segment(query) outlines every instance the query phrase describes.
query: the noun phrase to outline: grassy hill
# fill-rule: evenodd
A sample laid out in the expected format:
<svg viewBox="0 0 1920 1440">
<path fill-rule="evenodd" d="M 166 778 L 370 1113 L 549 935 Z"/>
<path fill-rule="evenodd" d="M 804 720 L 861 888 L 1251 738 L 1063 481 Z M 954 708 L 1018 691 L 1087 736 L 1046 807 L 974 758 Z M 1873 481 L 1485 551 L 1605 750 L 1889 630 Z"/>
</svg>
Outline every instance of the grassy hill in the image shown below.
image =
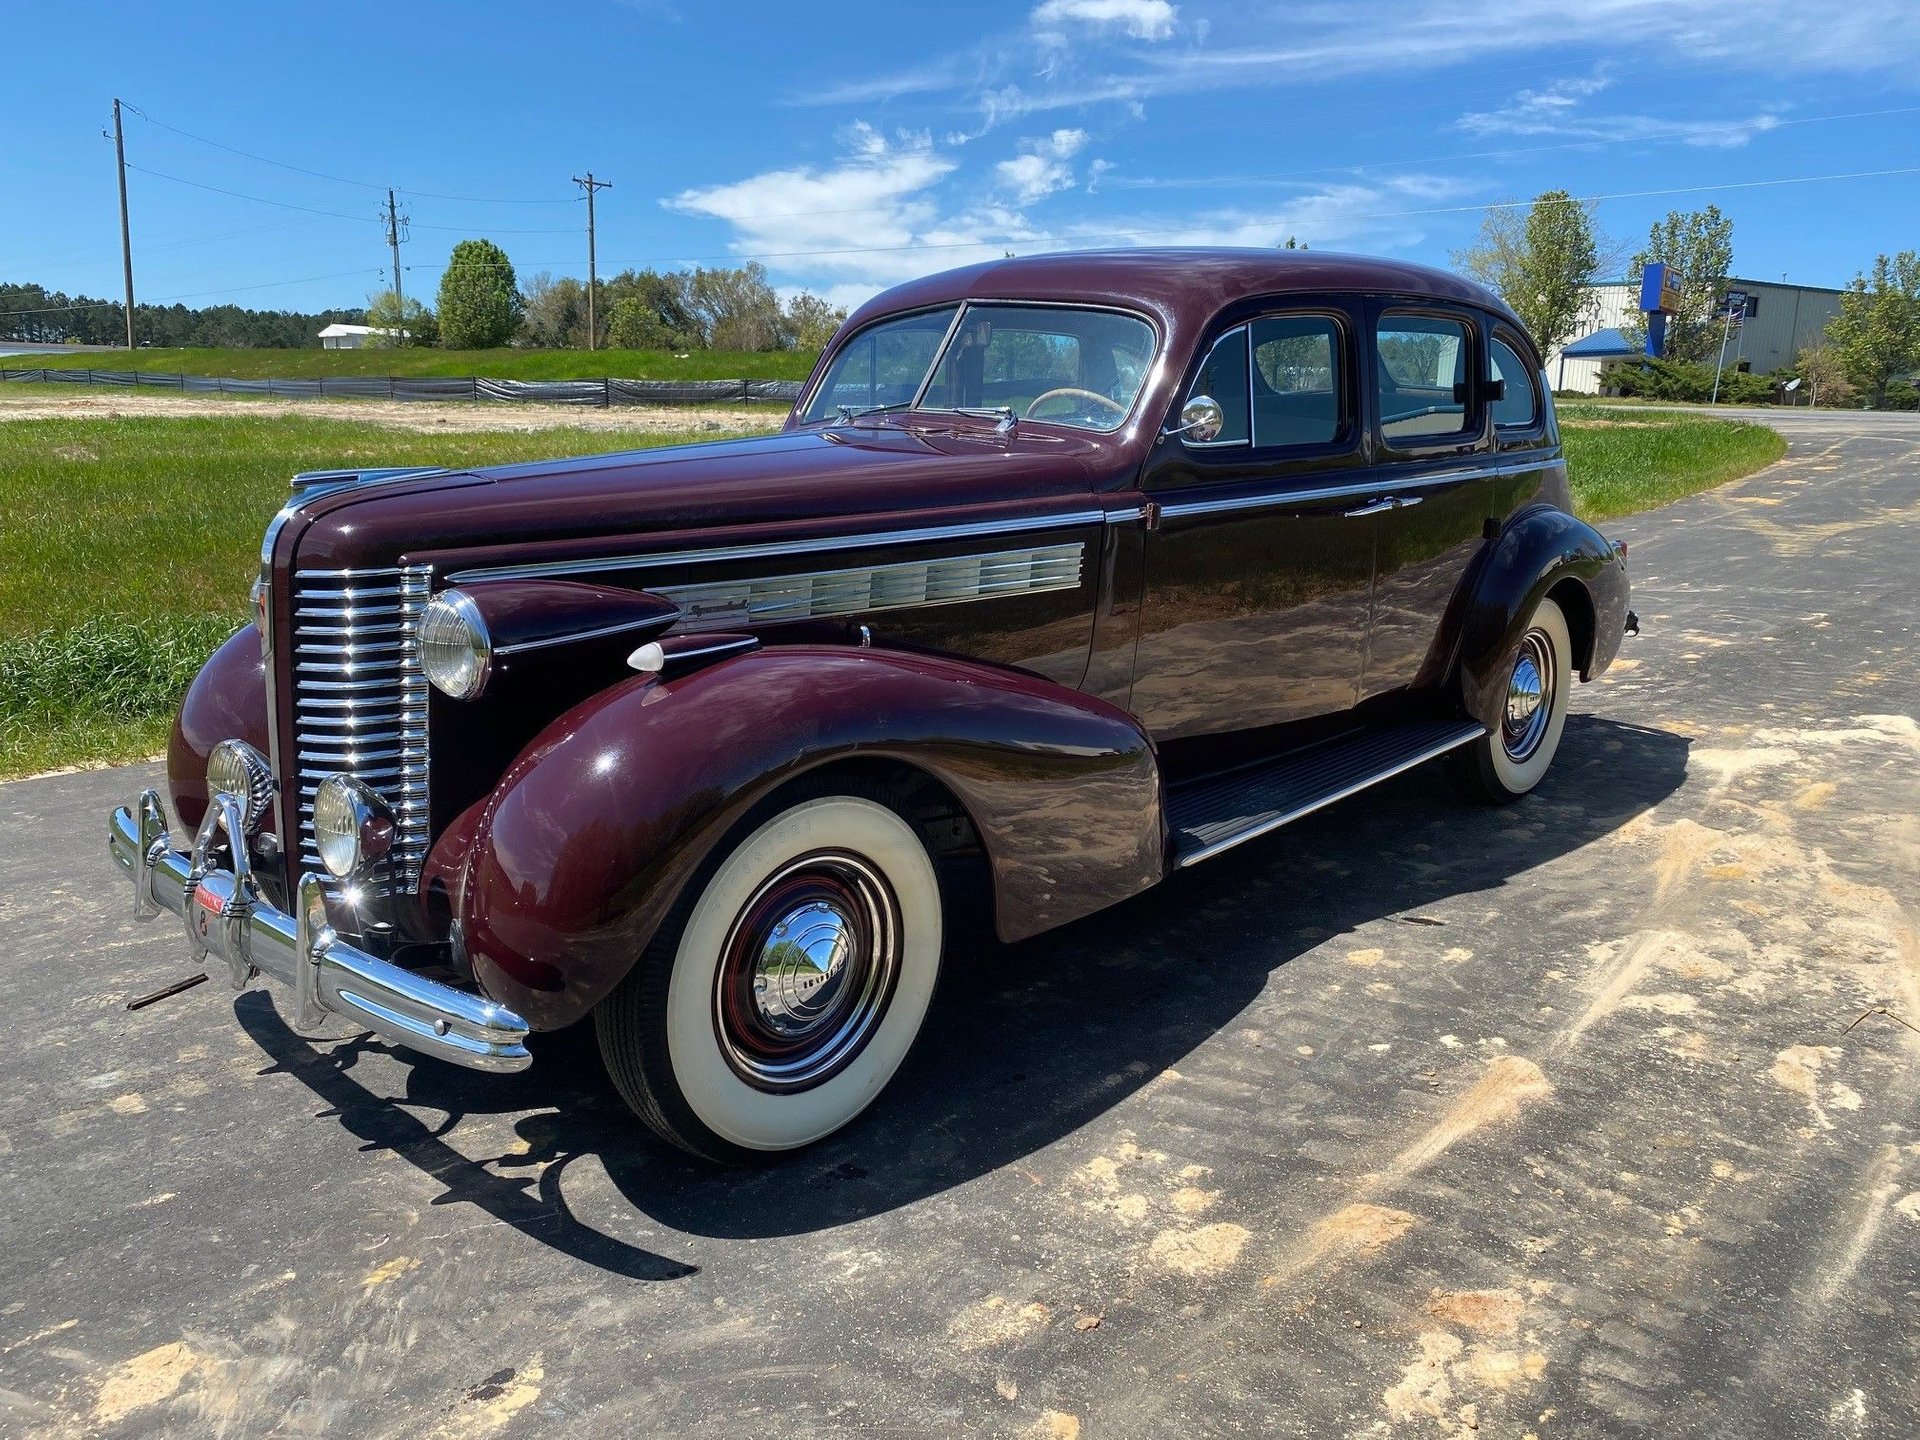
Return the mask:
<svg viewBox="0 0 1920 1440">
<path fill-rule="evenodd" d="M 0 357 L 0 367 L 24 368 L 128 370 L 242 378 L 314 378 L 338 376 L 479 377 L 502 379 L 545 380 L 589 378 L 802 380 L 809 373 L 817 355 L 810 351 L 737 352 L 729 351 L 691 351 L 683 359 L 664 351 L 603 350 L 599 351 L 498 349 L 463 351 L 426 348 L 338 350 L 142 348 L 136 352 L 88 351 L 41 353 Z"/>
</svg>

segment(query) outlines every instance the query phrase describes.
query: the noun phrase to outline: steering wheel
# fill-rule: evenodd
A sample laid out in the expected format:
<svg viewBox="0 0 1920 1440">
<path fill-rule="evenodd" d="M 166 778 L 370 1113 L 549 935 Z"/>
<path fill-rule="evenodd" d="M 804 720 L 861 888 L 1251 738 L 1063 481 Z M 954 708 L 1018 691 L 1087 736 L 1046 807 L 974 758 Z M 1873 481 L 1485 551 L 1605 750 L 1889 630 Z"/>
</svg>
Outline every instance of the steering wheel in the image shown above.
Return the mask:
<svg viewBox="0 0 1920 1440">
<path fill-rule="evenodd" d="M 1026 418 L 1041 418 L 1034 413 L 1048 401 L 1059 397 L 1096 402 L 1124 418 L 1128 408 L 1104 394 L 1077 387 L 1060 387 L 1042 393 L 1030 403 L 1026 412 Z"/>
</svg>

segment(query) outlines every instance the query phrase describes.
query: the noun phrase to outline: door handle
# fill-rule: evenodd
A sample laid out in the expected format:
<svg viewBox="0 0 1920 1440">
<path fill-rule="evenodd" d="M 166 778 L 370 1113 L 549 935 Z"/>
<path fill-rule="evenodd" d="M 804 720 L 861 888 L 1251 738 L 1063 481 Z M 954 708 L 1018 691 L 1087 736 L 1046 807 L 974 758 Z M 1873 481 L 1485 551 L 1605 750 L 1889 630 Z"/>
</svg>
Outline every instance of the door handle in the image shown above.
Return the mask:
<svg viewBox="0 0 1920 1440">
<path fill-rule="evenodd" d="M 1387 512 L 1393 510 L 1411 507 L 1422 503 L 1424 497 L 1414 496 L 1410 497 L 1381 497 L 1370 501 L 1360 508 L 1343 512 L 1345 518 L 1359 518 Z"/>
</svg>

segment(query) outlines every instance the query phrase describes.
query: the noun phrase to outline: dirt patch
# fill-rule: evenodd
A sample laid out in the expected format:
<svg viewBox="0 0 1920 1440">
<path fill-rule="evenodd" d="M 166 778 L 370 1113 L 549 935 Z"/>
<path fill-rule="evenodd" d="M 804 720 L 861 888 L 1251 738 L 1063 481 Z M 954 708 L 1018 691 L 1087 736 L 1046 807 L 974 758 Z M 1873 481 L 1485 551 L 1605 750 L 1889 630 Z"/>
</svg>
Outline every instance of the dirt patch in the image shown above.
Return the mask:
<svg viewBox="0 0 1920 1440">
<path fill-rule="evenodd" d="M 1189 1276 L 1207 1276 L 1219 1273 L 1236 1262 L 1251 1233 L 1243 1227 L 1229 1222 L 1221 1222 L 1190 1231 L 1166 1230 L 1157 1235 L 1149 1247 L 1149 1256 L 1162 1267 Z"/>
<path fill-rule="evenodd" d="M 1396 1177 L 1405 1177 L 1431 1163 L 1453 1145 L 1480 1130 L 1512 1118 L 1526 1103 L 1552 1095 L 1552 1087 L 1536 1064 L 1521 1056 L 1502 1056 L 1490 1062 L 1484 1074 L 1439 1123 L 1397 1157 L 1391 1169 Z"/>
<path fill-rule="evenodd" d="M 1474 1291 L 1433 1291 L 1426 1307 L 1428 1314 L 1450 1325 L 1490 1335 L 1505 1335 L 1514 1333 L 1525 1307 L 1524 1298 L 1510 1290 L 1478 1290 Z"/>
<path fill-rule="evenodd" d="M 184 1382 L 200 1365 L 201 1357 L 185 1342 L 174 1342 L 156 1347 L 123 1363 L 110 1372 L 102 1384 L 93 1411 L 93 1419 L 100 1424 L 115 1424 L 136 1411 L 150 1407 L 172 1397 Z"/>
<path fill-rule="evenodd" d="M 55 419 L 297 417 L 365 422 L 422 433 L 543 430 L 565 428 L 653 433 L 766 431 L 778 428 L 787 412 L 779 406 L 636 406 L 609 408 L 475 402 L 410 402 L 371 400 L 299 400 L 231 396 L 151 395 L 16 396 L 0 394 L 0 421 Z"/>
<path fill-rule="evenodd" d="M 1045 1327 L 1051 1320 L 1051 1308 L 1037 1300 L 1017 1304 L 995 1294 L 970 1307 L 950 1322 L 949 1332 L 964 1350 L 981 1350 L 1007 1344 Z"/>
</svg>

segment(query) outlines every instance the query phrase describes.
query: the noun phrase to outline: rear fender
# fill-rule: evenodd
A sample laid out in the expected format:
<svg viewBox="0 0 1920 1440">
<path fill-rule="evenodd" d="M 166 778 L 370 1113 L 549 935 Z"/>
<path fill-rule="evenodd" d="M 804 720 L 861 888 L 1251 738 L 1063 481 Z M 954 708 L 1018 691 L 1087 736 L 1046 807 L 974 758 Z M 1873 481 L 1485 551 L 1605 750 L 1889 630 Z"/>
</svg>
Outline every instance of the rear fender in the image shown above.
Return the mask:
<svg viewBox="0 0 1920 1440">
<path fill-rule="evenodd" d="M 762 649 L 677 678 L 633 677 L 559 717 L 526 748 L 487 798 L 442 840 L 467 852 L 462 860 L 437 848 L 429 872 L 451 876 L 461 941 L 481 988 L 546 1030 L 573 1022 L 619 983 L 713 849 L 754 804 L 782 784 L 821 766 L 849 759 L 896 761 L 924 772 L 951 790 L 974 822 L 991 868 L 998 936 L 1014 941 L 1082 916 L 1147 888 L 1163 875 L 1166 841 L 1157 759 L 1137 721 L 1115 706 L 1034 676 L 943 657 L 842 647 Z"/>
<path fill-rule="evenodd" d="M 1618 652 L 1627 610 L 1628 582 L 1624 562 L 1596 529 L 1562 510 L 1543 506 L 1523 513 L 1507 525 L 1487 553 L 1469 601 L 1458 654 L 1459 689 L 1466 713 L 1490 727 L 1498 726 L 1506 699 L 1507 669 L 1539 601 L 1569 581 L 1578 585 L 1589 609 L 1585 615 L 1568 615 L 1575 639 L 1574 668 L 1588 681 L 1604 672 Z"/>
</svg>

